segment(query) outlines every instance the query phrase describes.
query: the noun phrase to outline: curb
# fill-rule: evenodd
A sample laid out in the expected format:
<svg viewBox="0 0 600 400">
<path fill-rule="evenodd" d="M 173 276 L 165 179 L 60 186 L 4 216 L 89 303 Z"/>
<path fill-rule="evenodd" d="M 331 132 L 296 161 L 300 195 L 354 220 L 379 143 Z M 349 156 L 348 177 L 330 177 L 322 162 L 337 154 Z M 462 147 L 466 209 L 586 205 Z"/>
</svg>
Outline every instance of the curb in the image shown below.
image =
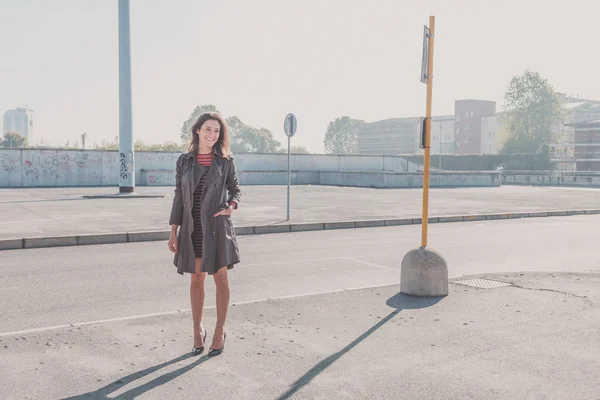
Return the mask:
<svg viewBox="0 0 600 400">
<path fill-rule="evenodd" d="M 160 231 L 145 231 L 118 233 L 77 235 L 69 236 L 19 238 L 0 239 L 0 251 L 25 249 L 103 244 L 112 244 L 157 241 L 167 241 L 170 235 L 170 230 L 162 230 Z M 410 225 L 418 225 L 422 224 L 422 218 L 398 218 L 396 219 L 362 220 L 352 221 L 336 221 L 317 223 L 302 223 L 278 225 L 241 226 L 235 228 L 236 235 L 241 236 L 280 233 L 362 228 Z M 600 209 L 578 210 L 511 213 L 502 213 L 454 216 L 430 217 L 429 224 L 442 223 L 471 222 L 476 221 L 566 216 L 583 215 L 593 215 L 600 214 Z"/>
<path fill-rule="evenodd" d="M 130 199 L 151 198 L 162 198 L 166 197 L 163 195 L 139 194 L 135 193 L 134 194 L 128 193 L 123 194 L 118 194 L 96 195 L 83 195 L 82 198 L 87 199 Z"/>
</svg>

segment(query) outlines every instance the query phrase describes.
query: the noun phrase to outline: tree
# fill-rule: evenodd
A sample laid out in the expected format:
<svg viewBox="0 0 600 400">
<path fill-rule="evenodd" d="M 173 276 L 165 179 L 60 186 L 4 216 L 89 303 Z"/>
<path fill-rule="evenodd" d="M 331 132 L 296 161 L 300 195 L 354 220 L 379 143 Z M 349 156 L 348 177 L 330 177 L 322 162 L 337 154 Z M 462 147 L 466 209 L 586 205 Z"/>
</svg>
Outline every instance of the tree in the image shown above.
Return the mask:
<svg viewBox="0 0 600 400">
<path fill-rule="evenodd" d="M 343 116 L 329 123 L 325 136 L 324 143 L 325 151 L 330 154 L 358 154 L 358 132 L 360 128 L 365 122 L 361 120 L 353 119 L 348 116 Z"/>
<path fill-rule="evenodd" d="M 252 152 L 269 153 L 276 152 L 281 143 L 274 139 L 273 135 L 267 128 L 255 128 L 245 124 L 236 115 L 225 119 L 230 130 L 230 147 L 234 153 L 245 153 Z M 203 112 L 219 112 L 215 105 L 209 104 L 210 105 L 197 106 L 190 115 L 190 116 L 183 124 L 181 131 L 181 140 L 185 143 L 189 142 L 190 136 L 191 128 Z"/>
<path fill-rule="evenodd" d="M 255 128 L 245 124 L 236 116 L 233 116 L 225 119 L 230 131 L 230 144 L 231 150 L 235 153 L 272 153 L 276 152 L 281 143 L 274 139 L 273 135 L 267 128 Z"/>
<path fill-rule="evenodd" d="M 157 151 L 179 152 L 187 151 L 188 145 L 187 143 L 181 144 L 174 142 L 170 141 L 157 145 L 159 146 Z"/>
<path fill-rule="evenodd" d="M 138 139 L 134 143 L 134 151 L 144 151 L 148 150 L 148 146 L 143 141 Z"/>
<path fill-rule="evenodd" d="M 209 104 L 211 105 L 196 106 L 186 121 L 185 120 L 181 129 L 181 141 L 185 143 L 190 141 L 191 128 L 200 116 L 201 115 L 206 112 L 215 112 L 219 113 L 215 105 Z"/>
<path fill-rule="evenodd" d="M 554 142 L 556 133 L 563 119 L 560 102 L 551 85 L 537 73 L 527 70 L 523 75 L 513 77 L 504 96 L 504 110 L 502 118 L 507 137 L 500 151 L 505 154 L 516 153 L 539 153 L 543 151 L 547 151 L 548 145 Z"/>
<path fill-rule="evenodd" d="M 0 143 L 0 147 L 9 148 L 23 148 L 27 146 L 27 141 L 25 137 L 16 132 L 7 132 Z"/>
<path fill-rule="evenodd" d="M 310 154 L 310 152 L 305 147 L 301 146 L 291 146 L 290 151 L 293 154 Z M 277 152 L 287 153 L 287 148 L 283 148 L 283 147 Z"/>
<path fill-rule="evenodd" d="M 168 142 L 156 144 L 147 144 L 140 140 L 136 140 L 134 147 L 135 151 L 160 151 L 177 152 L 181 152 L 187 150 L 187 144 L 185 143 Z"/>
<path fill-rule="evenodd" d="M 275 140 L 271 132 L 265 128 L 255 128 L 241 123 L 236 130 L 231 129 L 231 141 L 230 146 L 233 152 L 242 153 L 275 153 L 281 145 L 280 141 Z M 228 120 L 228 125 L 231 127 Z"/>
<path fill-rule="evenodd" d="M 109 142 L 105 139 L 103 139 L 100 145 L 99 145 L 95 143 L 95 149 L 110 150 L 118 150 L 119 148 L 118 137 L 115 137 L 115 141 L 111 142 Z"/>
</svg>

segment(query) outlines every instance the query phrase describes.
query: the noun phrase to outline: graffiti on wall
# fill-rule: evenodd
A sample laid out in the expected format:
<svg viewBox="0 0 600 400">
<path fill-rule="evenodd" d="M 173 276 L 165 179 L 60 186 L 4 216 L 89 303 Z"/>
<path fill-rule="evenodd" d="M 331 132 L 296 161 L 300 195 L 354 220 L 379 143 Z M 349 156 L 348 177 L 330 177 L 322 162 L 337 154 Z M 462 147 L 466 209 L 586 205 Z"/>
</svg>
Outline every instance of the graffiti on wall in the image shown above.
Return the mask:
<svg viewBox="0 0 600 400">
<path fill-rule="evenodd" d="M 133 153 L 130 149 L 127 153 L 120 153 L 119 157 L 120 173 L 120 177 L 121 183 L 126 183 L 122 181 L 126 181 L 133 173 L 134 169 L 134 164 Z"/>
<path fill-rule="evenodd" d="M 59 179 L 59 167 L 66 165 L 69 161 L 69 153 L 63 153 L 61 154 L 47 155 L 41 154 L 31 157 L 23 161 L 23 168 L 25 175 L 39 182 L 40 177 L 44 177 L 54 179 Z"/>
<path fill-rule="evenodd" d="M 78 150 L 75 154 L 75 162 L 78 168 L 85 168 L 89 157 L 89 154 L 84 150 Z"/>
<path fill-rule="evenodd" d="M 175 184 L 175 177 L 176 173 L 172 170 L 166 170 L 162 171 L 150 171 L 147 173 L 146 184 L 152 186 L 156 185 L 157 186 L 169 186 Z"/>
<path fill-rule="evenodd" d="M 3 171 L 8 172 L 14 172 L 17 170 L 20 160 L 20 154 L 2 153 L 4 154 L 0 154 L 0 167 Z"/>
<path fill-rule="evenodd" d="M 161 153 L 139 152 L 136 156 L 138 162 L 154 162 L 171 161 L 175 160 L 179 157 L 181 153 Z"/>
</svg>

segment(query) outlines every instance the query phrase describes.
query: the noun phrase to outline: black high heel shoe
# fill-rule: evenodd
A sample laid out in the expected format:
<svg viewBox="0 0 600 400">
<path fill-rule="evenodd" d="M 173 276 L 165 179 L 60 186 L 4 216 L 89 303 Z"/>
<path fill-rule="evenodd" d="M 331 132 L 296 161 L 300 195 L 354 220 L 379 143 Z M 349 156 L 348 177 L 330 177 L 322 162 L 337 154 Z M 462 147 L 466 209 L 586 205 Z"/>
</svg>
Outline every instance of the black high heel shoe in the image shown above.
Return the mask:
<svg viewBox="0 0 600 400">
<path fill-rule="evenodd" d="M 227 333 L 224 333 L 223 340 L 223 346 L 219 349 L 209 349 L 209 351 L 208 356 L 211 357 L 217 356 L 222 354 L 225 346 L 226 334 Z"/>
<path fill-rule="evenodd" d="M 192 354 L 195 355 L 199 355 L 203 353 L 205 348 L 204 346 L 196 348 L 197 347 L 193 347 L 192 350 Z M 207 332 L 205 329 L 205 333 L 203 339 L 203 344 L 205 341 L 207 336 Z"/>
</svg>

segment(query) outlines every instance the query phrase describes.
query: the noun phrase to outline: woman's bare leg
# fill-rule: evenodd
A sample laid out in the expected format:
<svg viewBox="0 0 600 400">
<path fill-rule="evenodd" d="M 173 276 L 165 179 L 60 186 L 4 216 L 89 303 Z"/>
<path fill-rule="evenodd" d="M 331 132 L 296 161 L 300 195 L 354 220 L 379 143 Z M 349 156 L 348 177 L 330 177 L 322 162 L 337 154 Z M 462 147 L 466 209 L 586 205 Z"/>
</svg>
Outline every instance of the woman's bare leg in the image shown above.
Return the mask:
<svg viewBox="0 0 600 400">
<path fill-rule="evenodd" d="M 204 346 L 203 338 L 204 334 L 203 321 L 203 311 L 205 296 L 205 287 L 206 273 L 200 272 L 201 259 L 196 259 L 195 266 L 195 272 L 197 273 L 191 275 L 190 293 L 193 322 L 194 342 L 194 347 L 198 348 Z"/>
<path fill-rule="evenodd" d="M 228 277 L 228 271 L 227 267 L 223 267 L 213 276 L 216 284 L 216 302 L 217 320 L 212 342 L 211 347 L 213 349 L 219 349 L 223 347 L 223 336 L 230 298 L 230 283 Z"/>
</svg>

